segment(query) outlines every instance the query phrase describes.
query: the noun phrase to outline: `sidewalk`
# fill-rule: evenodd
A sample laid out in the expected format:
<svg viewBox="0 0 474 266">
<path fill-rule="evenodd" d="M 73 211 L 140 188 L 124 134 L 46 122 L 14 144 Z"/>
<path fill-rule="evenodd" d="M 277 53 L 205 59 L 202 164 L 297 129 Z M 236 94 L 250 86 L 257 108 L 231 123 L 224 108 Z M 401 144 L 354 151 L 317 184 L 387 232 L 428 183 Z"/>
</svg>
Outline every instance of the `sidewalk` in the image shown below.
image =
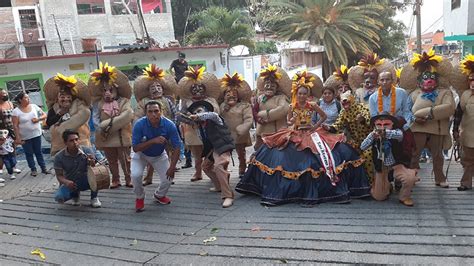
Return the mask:
<svg viewBox="0 0 474 266">
<path fill-rule="evenodd" d="M 104 190 L 99 194 L 103 207 L 97 210 L 87 206 L 90 193 L 83 193 L 81 207 L 74 207 L 69 204 L 59 205 L 52 200 L 57 181 L 53 175 L 30 177 L 27 169 L 23 169 L 17 180 L 7 182 L 7 186 L 0 190 L 0 242 L 0 265 L 40 263 L 75 265 L 146 264 L 187 264 L 324 263 L 364 263 L 474 265 L 474 195 L 472 191 L 460 192 L 456 190 L 462 171 L 458 163 L 452 162 L 450 170 L 451 189 L 442 189 L 434 186 L 430 165 L 424 164 L 420 175 L 423 180 L 414 189 L 415 208 L 408 208 L 399 204 L 396 195 L 383 202 L 368 200 L 355 200 L 350 204 L 323 204 L 313 208 L 304 208 L 294 204 L 271 208 L 261 207 L 258 198 L 236 194 L 235 205 L 228 209 L 221 208 L 220 194 L 207 191 L 211 184 L 208 179 L 195 183 L 190 182 L 193 170 L 187 169 L 179 171 L 169 193 L 173 201 L 171 205 L 160 206 L 152 202 L 152 192 L 158 184 L 146 187 L 147 199 L 145 213 L 134 213 L 134 196 L 131 189 Z M 46 257 L 45 261 L 30 252 L 38 247 Z M 237 167 L 232 167 L 232 186 L 237 183 Z"/>
</svg>

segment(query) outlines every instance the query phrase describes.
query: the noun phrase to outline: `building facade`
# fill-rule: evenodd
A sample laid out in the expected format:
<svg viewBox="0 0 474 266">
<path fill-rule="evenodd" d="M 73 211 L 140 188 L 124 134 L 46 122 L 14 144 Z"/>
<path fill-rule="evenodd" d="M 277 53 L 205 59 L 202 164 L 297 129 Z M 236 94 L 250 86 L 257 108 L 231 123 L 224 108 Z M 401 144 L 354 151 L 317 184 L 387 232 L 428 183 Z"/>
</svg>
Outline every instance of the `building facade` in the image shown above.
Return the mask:
<svg viewBox="0 0 474 266">
<path fill-rule="evenodd" d="M 131 44 L 142 41 L 145 37 L 149 36 L 154 44 L 163 46 L 174 39 L 174 30 L 172 21 L 171 6 L 170 0 L 140 0 L 143 19 L 137 14 L 139 9 L 137 0 L 118 1 L 114 0 L 2 0 L 0 7 L 0 32 L 5 40 L 0 37 L 0 47 L 2 58 L 20 58 L 74 54 L 91 51 L 91 42 L 93 49 L 96 43 L 99 51 L 108 46 L 117 46 L 121 44 Z"/>
<path fill-rule="evenodd" d="M 445 35 L 444 40 L 448 41 L 457 42 L 462 48 L 462 54 L 465 55 L 469 53 L 474 53 L 474 15 L 474 1 L 470 0 L 443 0 L 443 14 Z"/>
</svg>

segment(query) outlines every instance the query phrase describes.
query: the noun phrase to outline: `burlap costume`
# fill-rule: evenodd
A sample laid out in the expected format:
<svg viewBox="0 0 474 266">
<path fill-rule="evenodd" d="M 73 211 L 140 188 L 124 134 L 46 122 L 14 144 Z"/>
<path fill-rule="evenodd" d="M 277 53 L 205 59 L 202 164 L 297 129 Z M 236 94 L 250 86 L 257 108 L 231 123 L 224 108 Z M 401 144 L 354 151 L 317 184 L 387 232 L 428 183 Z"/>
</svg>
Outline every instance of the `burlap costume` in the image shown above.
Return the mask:
<svg viewBox="0 0 474 266">
<path fill-rule="evenodd" d="M 255 150 L 257 149 L 263 144 L 261 135 L 274 133 L 280 129 L 287 127 L 286 115 L 287 115 L 289 107 L 289 97 L 291 97 L 291 81 L 286 72 L 282 68 L 270 65 L 261 71 L 257 83 L 258 98 L 254 106 L 254 115 L 257 121 Z M 274 96 L 270 97 L 266 97 L 263 93 L 265 80 L 270 80 L 278 85 Z M 266 122 L 259 122 L 257 118 L 262 118 Z"/>
<path fill-rule="evenodd" d="M 73 100 L 68 112 L 70 118 L 66 120 L 61 119 L 49 128 L 51 136 L 51 156 L 54 156 L 57 152 L 66 147 L 62 138 L 63 133 L 67 128 L 78 132 L 80 137 L 80 145 L 85 146 L 90 146 L 90 130 L 88 122 L 91 114 L 90 110 L 91 96 L 88 86 L 83 82 L 72 77 L 65 77 L 59 74 L 54 77 L 48 79 L 43 88 L 46 98 L 46 102 L 49 110 L 53 110 L 57 114 L 60 108 L 57 102 L 58 96 L 61 90 L 70 90 L 73 96 Z"/>
<path fill-rule="evenodd" d="M 253 123 L 253 119 L 251 101 L 252 92 L 248 83 L 238 74 L 236 73 L 232 76 L 227 74 L 221 79 L 222 97 L 219 99 L 221 114 L 230 130 L 232 136 L 234 140 L 239 161 L 239 175 L 245 174 L 246 166 L 246 147 L 251 146 L 252 144 L 250 136 L 250 129 Z M 236 90 L 238 99 L 236 104 L 231 106 L 229 105 L 224 96 L 227 91 Z"/>
<path fill-rule="evenodd" d="M 389 61 L 384 59 L 380 59 L 376 54 L 372 53 L 365 56 L 359 61 L 357 66 L 352 67 L 349 72 L 348 79 L 349 84 L 352 89 L 356 91 L 354 94 L 357 101 L 364 104 L 368 105 L 368 101 L 370 94 L 376 91 L 377 85 L 376 83 L 373 92 L 369 92 L 363 87 L 364 79 L 364 73 L 371 71 L 373 71 L 378 75 L 384 72 L 390 72 L 392 75 L 392 80 L 396 81 L 396 72 L 395 68 Z"/>
<path fill-rule="evenodd" d="M 99 69 L 91 73 L 91 76 L 88 83 L 93 99 L 93 108 L 94 124 L 96 124 L 96 142 L 95 144 L 97 148 L 103 150 L 109 163 L 109 167 L 112 174 L 112 188 L 120 186 L 120 179 L 119 175 L 118 162 L 120 162 L 127 186 L 131 186 L 130 171 L 130 155 L 132 128 L 133 111 L 130 104 L 132 89 L 126 75 L 116 68 L 101 63 Z M 104 110 L 106 102 L 104 100 L 104 89 L 106 85 L 111 85 L 117 88 L 117 96 L 115 100 L 118 104 L 117 115 L 111 115 Z"/>
<path fill-rule="evenodd" d="M 474 90 L 470 88 L 470 83 L 472 83 L 474 79 L 474 55 L 469 54 L 461 62 L 460 66 L 454 68 L 451 77 L 451 82 L 461 96 L 459 105 L 456 111 L 453 130 L 453 135 L 459 135 L 459 139 L 462 149 L 461 161 L 464 171 L 458 190 L 462 191 L 472 189 L 472 178 L 474 174 L 474 94 Z"/>
<path fill-rule="evenodd" d="M 448 60 L 436 55 L 432 49 L 429 53 L 415 54 L 411 62 L 401 70 L 400 85 L 408 91 L 412 91 L 411 96 L 413 104 L 412 111 L 415 119 L 426 119 L 425 123 L 414 121 L 410 129 L 414 134 L 416 148 L 412 158 L 411 168 L 419 168 L 419 160 L 422 150 L 426 147 L 430 150 L 433 158 L 433 168 L 436 184 L 447 188 L 446 177 L 443 171 L 443 167 L 444 159 L 442 153 L 442 149 L 449 149 L 452 143 L 449 131 L 449 121 L 455 110 L 455 105 L 452 93 L 449 88 L 450 84 L 449 76 L 452 71 L 452 65 Z M 432 73 L 436 73 L 437 85 L 434 90 L 424 91 L 419 88 L 422 81 L 427 72 Z M 438 95 L 431 99 L 427 98 L 432 91 Z"/>
<path fill-rule="evenodd" d="M 144 71 L 143 75 L 139 76 L 134 83 L 134 95 L 137 102 L 137 108 L 134 112 L 134 121 L 146 115 L 144 109 L 145 104 L 151 100 L 149 90 L 150 86 L 154 83 L 157 82 L 162 86 L 163 90 L 163 96 L 153 100 L 157 101 L 161 104 L 162 110 L 162 115 L 169 119 L 173 121 L 175 120 L 174 113 L 173 114 L 174 104 L 173 99 L 175 94 L 177 90 L 177 85 L 175 80 L 173 76 L 164 73 L 164 70 L 157 67 L 153 64 L 150 64 Z"/>
<path fill-rule="evenodd" d="M 348 81 L 350 70 L 347 66 L 343 65 L 341 65 L 332 75 L 328 77 L 324 83 L 324 87 L 332 88 L 334 91 L 336 96 L 340 96 L 339 89 L 339 88 L 345 84 L 347 84 L 350 88 L 350 85 Z"/>
<path fill-rule="evenodd" d="M 205 72 L 205 67 L 195 69 L 190 67 L 185 73 L 185 76 L 179 81 L 177 93 L 181 100 L 181 113 L 188 113 L 187 108 L 193 103 L 202 100 L 209 102 L 213 107 L 215 112 L 219 114 L 219 105 L 216 99 L 219 99 L 221 92 L 220 86 L 217 77 L 213 74 Z M 190 149 L 195 160 L 195 167 L 196 171 L 191 180 L 196 181 L 202 179 L 202 157 L 203 145 L 198 133 L 198 126 L 194 125 L 183 124 L 182 128 L 185 145 Z M 192 92 L 193 86 L 203 86 L 205 89 L 203 97 L 196 97 Z"/>
</svg>

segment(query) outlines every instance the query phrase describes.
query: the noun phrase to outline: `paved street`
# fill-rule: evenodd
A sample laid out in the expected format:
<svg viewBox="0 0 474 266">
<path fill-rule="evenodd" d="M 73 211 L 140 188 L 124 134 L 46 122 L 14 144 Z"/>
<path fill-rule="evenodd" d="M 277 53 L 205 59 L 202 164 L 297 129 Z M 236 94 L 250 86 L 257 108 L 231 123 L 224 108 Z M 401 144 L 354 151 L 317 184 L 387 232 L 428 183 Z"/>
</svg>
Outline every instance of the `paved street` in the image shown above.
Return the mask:
<svg viewBox="0 0 474 266">
<path fill-rule="evenodd" d="M 31 178 L 25 169 L 16 181 L 7 181 L 7 186 L 0 190 L 0 241 L 0 265 L 30 264 L 34 263 L 75 265 L 142 264 L 196 264 L 315 263 L 372 263 L 474 265 L 474 218 L 473 192 L 460 192 L 456 191 L 462 168 L 454 162 L 450 169 L 452 187 L 448 189 L 435 188 L 430 171 L 424 168 L 421 175 L 423 179 L 414 190 L 415 207 L 409 208 L 398 204 L 397 196 L 393 196 L 387 201 L 355 200 L 350 204 L 323 204 L 313 208 L 304 208 L 294 204 L 271 208 L 262 207 L 256 197 L 237 195 L 235 205 L 228 209 L 221 208 L 219 194 L 208 192 L 211 182 L 207 180 L 196 183 L 189 182 L 193 170 L 187 169 L 179 172 L 169 194 L 173 201 L 171 205 L 160 206 L 152 202 L 151 196 L 156 184 L 147 187 L 146 211 L 138 214 L 134 212 L 134 196 L 130 189 L 106 190 L 99 192 L 103 207 L 99 209 L 89 208 L 89 193 L 82 193 L 82 206 L 60 205 L 53 202 L 53 192 L 57 185 L 53 175 Z M 45 260 L 30 253 L 37 248 L 45 255 Z M 232 184 L 236 185 L 237 179 L 234 166 Z"/>
</svg>

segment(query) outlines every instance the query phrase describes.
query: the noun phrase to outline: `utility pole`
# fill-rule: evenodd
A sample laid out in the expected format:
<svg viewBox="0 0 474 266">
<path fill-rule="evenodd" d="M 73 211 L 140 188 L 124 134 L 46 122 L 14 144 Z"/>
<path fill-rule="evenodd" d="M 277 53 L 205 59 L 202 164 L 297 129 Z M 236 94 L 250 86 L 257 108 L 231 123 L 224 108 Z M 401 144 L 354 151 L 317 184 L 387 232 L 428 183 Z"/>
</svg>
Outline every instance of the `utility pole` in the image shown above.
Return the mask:
<svg viewBox="0 0 474 266">
<path fill-rule="evenodd" d="M 421 11 L 422 0 L 415 0 L 415 4 L 416 22 L 416 31 L 417 49 L 417 53 L 421 54 L 422 53 L 421 34 L 421 14 L 420 9 Z"/>
</svg>

